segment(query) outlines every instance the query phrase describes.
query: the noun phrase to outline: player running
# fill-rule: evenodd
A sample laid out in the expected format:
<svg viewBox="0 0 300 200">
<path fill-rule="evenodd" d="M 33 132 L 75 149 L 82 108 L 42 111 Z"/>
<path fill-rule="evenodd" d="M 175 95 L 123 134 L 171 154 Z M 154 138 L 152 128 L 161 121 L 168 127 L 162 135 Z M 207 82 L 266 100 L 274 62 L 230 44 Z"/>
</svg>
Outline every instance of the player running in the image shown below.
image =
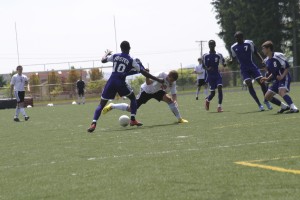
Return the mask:
<svg viewBox="0 0 300 200">
<path fill-rule="evenodd" d="M 207 85 L 206 78 L 207 80 L 207 73 L 205 69 L 203 68 L 202 59 L 203 58 L 198 58 L 198 61 L 199 65 L 195 66 L 193 73 L 197 75 L 197 85 L 196 96 L 196 100 L 198 100 L 199 95 L 201 87 L 202 86 L 204 86 L 204 94 L 206 98 L 208 94 Z"/>
<path fill-rule="evenodd" d="M 137 111 L 137 103 L 133 91 L 130 87 L 125 80 L 126 78 L 133 70 L 139 72 L 146 77 L 150 78 L 162 84 L 164 81 L 155 77 L 140 67 L 140 66 L 135 60 L 130 57 L 129 52 L 131 48 L 129 42 L 123 41 L 120 46 L 122 53 L 115 54 L 111 55 L 111 51 L 107 50 L 106 53 L 102 59 L 102 63 L 113 62 L 113 66 L 112 73 L 106 84 L 102 93 L 100 103 L 96 109 L 94 115 L 92 123 L 87 131 L 92 132 L 95 130 L 97 121 L 99 118 L 103 109 L 107 103 L 109 99 L 114 99 L 117 92 L 121 96 L 125 96 L 129 98 L 131 102 L 130 104 L 131 108 L 131 117 L 130 126 L 140 126 L 143 124 L 139 122 L 135 118 Z"/>
<path fill-rule="evenodd" d="M 295 106 L 291 98 L 288 94 L 290 90 L 290 86 L 291 78 L 289 71 L 289 65 L 286 59 L 283 54 L 278 52 L 274 52 L 273 48 L 273 44 L 271 41 L 267 41 L 262 44 L 262 49 L 263 53 L 267 56 L 264 61 L 266 64 L 267 69 L 269 74 L 268 77 L 262 77 L 261 82 L 270 81 L 274 82 L 265 95 L 266 100 L 270 100 L 275 96 L 273 95 L 279 94 L 285 101 L 288 105 L 285 104 L 277 99 L 275 99 L 276 105 L 281 106 L 281 109 L 277 113 L 282 113 L 286 111 L 289 113 L 298 113 L 299 109 Z"/>
<path fill-rule="evenodd" d="M 224 66 L 225 67 L 226 66 L 225 61 L 222 55 L 222 54 L 216 52 L 215 49 L 216 44 L 214 40 L 210 40 L 208 43 L 210 49 L 209 53 L 205 53 L 203 56 L 203 65 L 205 69 L 206 69 L 208 74 L 207 79 L 208 82 L 210 87 L 210 94 L 205 100 L 205 108 L 208 112 L 209 108 L 210 102 L 214 97 L 216 88 L 218 89 L 218 103 L 217 112 L 223 112 L 222 105 L 223 96 L 222 87 L 222 77 L 220 73 L 218 68 L 220 64 Z"/>
<path fill-rule="evenodd" d="M 137 97 L 137 110 L 142 104 L 146 104 L 150 99 L 155 99 L 160 102 L 161 101 L 163 101 L 167 103 L 170 109 L 176 117 L 178 121 L 178 123 L 187 123 L 188 121 L 182 118 L 178 108 L 176 90 L 176 81 L 178 78 L 178 72 L 174 70 L 172 70 L 168 73 L 164 72 L 159 73 L 156 77 L 164 80 L 164 84 L 159 83 L 156 81 L 151 80 L 148 78 L 146 78 L 146 82 L 141 85 L 140 92 L 138 96 Z M 103 114 L 105 114 L 111 110 L 116 109 L 130 112 L 132 110 L 130 105 L 129 105 L 125 103 L 116 104 L 110 103 L 110 104 L 106 106 L 103 110 Z M 165 91 L 170 90 L 172 96 L 171 96 Z"/>
<path fill-rule="evenodd" d="M 263 64 L 263 59 L 262 57 L 257 51 L 253 42 L 254 41 L 248 40 L 244 40 L 243 37 L 243 33 L 239 31 L 237 32 L 236 32 L 234 36 L 237 42 L 231 46 L 231 50 L 232 58 L 237 58 L 240 65 L 241 73 L 245 82 L 246 82 L 248 89 L 248 90 L 250 94 L 258 105 L 260 111 L 264 111 L 264 107 L 263 106 L 260 102 L 253 87 L 252 80 L 252 78 L 256 80 L 260 85 L 263 93 L 264 95 L 267 91 L 267 87 L 264 83 L 260 81 L 262 77 L 262 76 L 258 68 L 253 61 L 252 56 L 252 54 L 255 54 L 261 61 Z M 270 111 L 272 107 L 269 102 L 265 100 L 264 102 Z"/>
</svg>

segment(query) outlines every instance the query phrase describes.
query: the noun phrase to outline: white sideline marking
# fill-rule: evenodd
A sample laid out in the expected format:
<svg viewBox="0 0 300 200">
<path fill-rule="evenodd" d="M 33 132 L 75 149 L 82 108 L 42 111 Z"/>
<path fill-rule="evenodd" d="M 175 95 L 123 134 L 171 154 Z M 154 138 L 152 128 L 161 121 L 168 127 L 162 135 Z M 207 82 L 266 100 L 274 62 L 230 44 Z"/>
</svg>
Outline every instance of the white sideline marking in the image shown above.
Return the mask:
<svg viewBox="0 0 300 200">
<path fill-rule="evenodd" d="M 184 152 L 199 151 L 205 149 L 212 149 L 231 148 L 243 146 L 254 145 L 267 144 L 284 142 L 291 141 L 295 141 L 300 140 L 300 138 L 293 138 L 295 139 L 281 140 L 276 140 L 268 141 L 256 142 L 240 144 L 228 145 L 220 145 L 211 147 L 203 148 L 182 149 L 180 150 L 169 150 L 157 152 L 147 152 L 143 154 L 137 154 L 139 153 L 134 154 L 120 155 L 112 155 L 97 157 L 88 158 L 85 160 L 89 161 L 102 160 L 108 159 L 123 158 L 129 158 L 146 156 L 157 155 L 172 154 L 170 153 Z M 53 164 L 60 163 L 64 163 L 68 162 L 63 160 L 61 161 L 53 161 L 45 163 L 35 163 L 22 165 L 18 165 L 12 166 L 8 165 L 0 166 L 0 169 L 7 169 L 20 167 L 29 166 L 36 166 Z M 82 162 L 82 160 L 78 160 L 76 161 Z"/>
</svg>

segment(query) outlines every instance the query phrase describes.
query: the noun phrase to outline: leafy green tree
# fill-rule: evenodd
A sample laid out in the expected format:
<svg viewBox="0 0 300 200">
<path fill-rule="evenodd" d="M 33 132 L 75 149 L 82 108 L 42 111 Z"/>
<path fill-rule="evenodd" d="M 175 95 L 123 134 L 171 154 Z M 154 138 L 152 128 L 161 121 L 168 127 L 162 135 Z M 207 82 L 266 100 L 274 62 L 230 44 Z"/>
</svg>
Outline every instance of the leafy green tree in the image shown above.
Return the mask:
<svg viewBox="0 0 300 200">
<path fill-rule="evenodd" d="M 49 94 L 51 94 L 51 93 L 55 88 L 55 86 L 56 88 L 59 83 L 60 85 L 60 79 L 58 73 L 56 71 L 52 70 L 52 71 L 48 73 L 48 80 Z M 57 89 L 56 90 L 57 92 Z"/>
<path fill-rule="evenodd" d="M 35 94 L 39 94 L 40 90 L 40 79 L 38 73 L 35 73 L 31 74 L 29 79 L 30 87 L 31 88 L 30 92 L 35 95 Z"/>
<path fill-rule="evenodd" d="M 91 82 L 92 81 L 94 81 L 103 79 L 104 75 L 102 71 L 103 70 L 101 70 L 98 68 L 92 68 L 89 72 Z"/>
<path fill-rule="evenodd" d="M 0 76 L 0 87 L 4 87 L 6 85 L 6 81 L 5 81 L 3 76 L 1 74 Z"/>
</svg>

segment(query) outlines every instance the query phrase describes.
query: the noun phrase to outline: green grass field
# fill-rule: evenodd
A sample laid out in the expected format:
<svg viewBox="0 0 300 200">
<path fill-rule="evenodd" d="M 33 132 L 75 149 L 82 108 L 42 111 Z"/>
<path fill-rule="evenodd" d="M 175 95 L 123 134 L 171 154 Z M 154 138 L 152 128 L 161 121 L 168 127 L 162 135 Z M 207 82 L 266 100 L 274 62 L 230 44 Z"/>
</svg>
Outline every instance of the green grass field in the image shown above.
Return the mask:
<svg viewBox="0 0 300 200">
<path fill-rule="evenodd" d="M 204 100 L 195 101 L 194 94 L 187 94 L 177 97 L 183 117 L 189 120 L 189 124 L 175 124 L 176 120 L 165 103 L 157 103 L 154 99 L 141 108 L 138 113 L 138 119 L 144 123 L 144 127 L 119 127 L 118 119 L 124 112 L 114 110 L 102 116 L 94 133 L 89 135 L 86 130 L 90 124 L 97 102 L 80 105 L 59 105 L 52 107 L 40 106 L 27 109 L 30 121 L 13 122 L 14 109 L 0 110 L 0 199 L 7 200 L 63 199 L 152 200 L 186 200 L 190 199 L 225 200 L 300 200 L 300 114 L 277 114 L 277 106 L 271 111 L 259 112 L 255 103 L 248 93 L 237 88 L 233 93 L 225 89 L 223 107 L 225 112 L 217 114 L 217 94 L 211 105 L 211 111 L 204 111 Z M 292 86 L 292 97 L 296 105 L 300 106 L 300 86 Z M 257 89 L 258 93 L 262 100 L 261 92 Z"/>
</svg>

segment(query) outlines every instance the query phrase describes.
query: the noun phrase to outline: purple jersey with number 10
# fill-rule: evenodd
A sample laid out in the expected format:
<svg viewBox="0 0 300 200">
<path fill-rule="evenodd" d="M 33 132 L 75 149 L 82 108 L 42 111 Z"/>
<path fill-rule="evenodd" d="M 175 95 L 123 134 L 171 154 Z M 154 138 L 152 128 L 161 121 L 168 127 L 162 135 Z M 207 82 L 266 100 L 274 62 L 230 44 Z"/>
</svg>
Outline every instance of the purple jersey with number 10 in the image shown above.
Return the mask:
<svg viewBox="0 0 300 200">
<path fill-rule="evenodd" d="M 109 62 L 113 62 L 113 66 L 112 73 L 105 86 L 101 97 L 103 99 L 109 100 L 110 99 L 114 99 L 117 93 L 121 96 L 125 96 L 129 95 L 132 91 L 130 87 L 126 82 L 126 76 L 130 74 L 131 71 L 140 71 L 140 67 L 138 63 L 132 58 L 127 54 L 123 53 L 119 53 L 121 54 L 115 54 L 107 58 L 108 63 Z"/>
</svg>

